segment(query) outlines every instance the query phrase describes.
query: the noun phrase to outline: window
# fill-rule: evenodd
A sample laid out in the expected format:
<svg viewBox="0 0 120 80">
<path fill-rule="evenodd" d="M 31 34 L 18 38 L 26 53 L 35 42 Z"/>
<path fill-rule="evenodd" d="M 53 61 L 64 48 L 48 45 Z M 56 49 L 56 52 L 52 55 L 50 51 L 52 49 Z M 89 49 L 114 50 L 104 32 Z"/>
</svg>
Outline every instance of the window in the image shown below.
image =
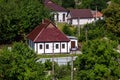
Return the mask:
<svg viewBox="0 0 120 80">
<path fill-rule="evenodd" d="M 47 43 L 46 45 L 46 49 L 49 49 L 49 45 Z"/>
<path fill-rule="evenodd" d="M 65 44 L 62 44 L 62 48 L 65 48 Z"/>
<path fill-rule="evenodd" d="M 59 14 L 57 14 L 57 21 L 59 21 Z"/>
<path fill-rule="evenodd" d="M 42 49 L 42 45 L 41 46 L 40 44 L 39 49 Z"/>
<path fill-rule="evenodd" d="M 65 21 L 65 14 L 63 14 L 63 21 Z"/>
<path fill-rule="evenodd" d="M 60 48 L 59 47 L 58 43 L 57 45 L 56 43 L 56 49 Z"/>
</svg>

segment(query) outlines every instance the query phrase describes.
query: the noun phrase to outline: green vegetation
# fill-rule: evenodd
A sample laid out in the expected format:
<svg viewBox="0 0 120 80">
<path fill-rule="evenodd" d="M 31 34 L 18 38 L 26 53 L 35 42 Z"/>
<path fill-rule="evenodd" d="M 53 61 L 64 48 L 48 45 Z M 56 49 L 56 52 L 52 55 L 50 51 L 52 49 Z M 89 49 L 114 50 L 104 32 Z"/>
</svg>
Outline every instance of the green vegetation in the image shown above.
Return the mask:
<svg viewBox="0 0 120 80">
<path fill-rule="evenodd" d="M 42 21 L 42 19 L 46 18 L 50 18 L 50 14 L 49 12 L 44 6 L 40 0 L 28 0 L 30 1 L 26 0 L 1 0 L 0 3 L 0 36 L 1 34 L 0 40 L 0 44 L 7 43 L 11 43 L 15 41 L 25 40 L 27 34 Z"/>
<path fill-rule="evenodd" d="M 80 33 L 81 31 L 79 38 L 78 37 L 79 41 L 83 41 L 81 42 L 86 41 L 86 38 L 87 36 L 87 40 L 93 40 L 98 38 L 102 38 L 106 36 L 107 32 L 106 33 L 105 22 L 104 20 L 100 20 L 95 23 L 85 25 L 84 28 L 79 29 L 81 30 Z M 86 36 L 86 34 L 87 34 L 87 35 Z"/>
<path fill-rule="evenodd" d="M 58 29 L 60 29 L 62 31 L 63 28 L 66 23 L 61 23 L 57 22 Z"/>
<path fill-rule="evenodd" d="M 75 0 L 62 0 L 62 6 L 65 8 L 75 8 Z"/>
<path fill-rule="evenodd" d="M 104 0 L 82 0 L 82 4 L 78 6 L 80 7 L 77 8 L 86 8 L 94 10 L 96 10 L 96 6 L 99 11 L 101 11 L 101 10 L 106 8 L 107 6 L 107 2 Z"/>
<path fill-rule="evenodd" d="M 110 0 L 82 0 L 82 4 L 77 8 L 92 8 L 94 11 L 97 5 L 98 10 L 103 11 L 103 12 L 105 16 L 104 20 L 100 20 L 94 23 L 85 25 L 84 27 L 80 29 L 80 36 L 77 35 L 77 28 L 74 27 L 70 25 L 65 24 L 57 23 L 59 29 L 63 31 L 66 35 L 71 35 L 78 36 L 79 42 L 82 42 L 82 53 L 84 54 L 55 54 L 54 57 L 62 57 L 79 56 L 75 62 L 74 60 L 74 68 L 76 68 L 76 71 L 74 71 L 74 80 L 116 80 L 120 79 L 120 55 L 116 50 L 117 47 L 120 42 L 120 7 L 119 0 L 112 0 L 112 2 L 106 9 L 106 2 Z M 43 18 L 50 18 L 51 15 L 50 15 L 48 10 L 43 6 L 42 0 L 19 0 L 1 0 L 0 3 L 0 36 L 1 34 L 0 40 L 0 44 L 3 43 L 11 43 L 15 41 L 24 40 L 25 40 L 26 34 L 27 34 L 35 27 L 39 24 Z M 14 43 L 11 50 L 10 50 L 6 48 L 1 48 L 0 51 L 0 80 L 50 80 L 52 79 L 52 75 L 46 76 L 48 75 L 44 72 L 51 71 L 52 69 L 52 64 L 49 60 L 44 63 L 39 62 L 35 62 L 39 59 L 42 58 L 51 58 L 53 57 L 52 53 L 51 55 L 36 55 L 31 49 L 30 51 L 29 47 L 25 44 L 21 42 L 19 43 Z M 60 80 L 70 80 L 70 76 L 71 72 L 70 64 L 68 62 L 68 65 L 60 66 L 56 63 L 55 64 L 55 77 Z M 59 5 L 63 5 L 69 8 L 74 8 L 75 6 L 72 2 L 71 0 L 65 0 Z M 52 0 L 59 4 L 60 0 L 59 0 Z M 9 46 L 8 44 L 6 47 Z M 63 4 L 66 3 L 68 4 Z"/>
<path fill-rule="evenodd" d="M 87 44 L 86 42 L 82 48 L 82 50 L 83 54 L 78 57 L 76 61 L 77 75 L 77 80 L 89 80 L 87 79 L 92 80 L 118 80 L 120 77 L 120 63 L 119 58 L 120 60 L 120 54 L 116 51 L 115 50 L 115 49 L 117 45 L 117 43 L 110 40 L 102 39 L 101 40 L 97 39 L 98 40 L 93 40 L 88 42 Z"/>
<path fill-rule="evenodd" d="M 35 62 L 37 61 L 37 55 L 31 50 L 29 48 L 26 44 L 22 43 L 15 43 L 12 48 L 11 50 L 10 50 L 6 48 L 3 49 L 0 53 L 0 79 L 3 80 L 31 80 L 29 79 L 36 80 L 44 80 L 45 76 L 44 71 L 45 70 L 44 65 L 39 62 Z"/>
<path fill-rule="evenodd" d="M 111 3 L 109 7 L 108 5 L 108 8 L 103 11 L 106 18 L 105 21 L 106 21 L 107 29 L 108 30 L 113 33 L 117 35 L 118 37 L 120 34 L 120 7 L 119 9 L 120 5 L 120 4 L 114 3 L 112 3 L 112 5 Z"/>
</svg>

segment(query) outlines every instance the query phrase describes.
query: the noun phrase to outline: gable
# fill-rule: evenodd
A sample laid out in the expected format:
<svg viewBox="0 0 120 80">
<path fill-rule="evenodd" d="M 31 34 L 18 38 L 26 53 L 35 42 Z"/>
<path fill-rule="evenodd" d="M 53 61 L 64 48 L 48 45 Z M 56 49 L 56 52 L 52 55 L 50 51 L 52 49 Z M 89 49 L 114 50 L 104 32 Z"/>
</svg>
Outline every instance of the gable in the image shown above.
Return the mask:
<svg viewBox="0 0 120 80">
<path fill-rule="evenodd" d="M 27 37 L 29 39 L 33 41 L 34 42 L 66 42 L 70 41 L 65 34 L 58 29 L 53 23 L 47 20 L 43 20 L 45 21 L 42 23 L 31 32 Z"/>
<path fill-rule="evenodd" d="M 51 28 L 56 27 L 54 25 L 50 23 L 47 27 L 47 28 Z"/>
</svg>

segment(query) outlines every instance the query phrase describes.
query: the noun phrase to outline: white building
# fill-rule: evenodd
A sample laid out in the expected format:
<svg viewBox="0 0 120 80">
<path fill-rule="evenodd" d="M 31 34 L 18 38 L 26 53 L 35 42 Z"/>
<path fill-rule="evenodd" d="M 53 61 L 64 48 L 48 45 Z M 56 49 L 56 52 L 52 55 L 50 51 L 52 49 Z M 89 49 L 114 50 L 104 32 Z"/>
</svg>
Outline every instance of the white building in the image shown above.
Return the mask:
<svg viewBox="0 0 120 80">
<path fill-rule="evenodd" d="M 55 21 L 60 22 L 67 22 L 67 16 L 68 10 L 59 5 L 56 4 L 50 0 L 45 0 L 44 4 L 47 8 L 51 10 L 51 14 L 52 14 Z"/>
<path fill-rule="evenodd" d="M 81 25 L 79 26 L 84 25 L 88 23 L 92 23 L 94 20 L 93 16 L 90 9 L 71 9 L 67 16 L 68 18 L 68 24 L 70 24 L 76 26 Z"/>
<path fill-rule="evenodd" d="M 70 50 L 77 50 L 78 47 L 77 43 L 78 45 L 77 39 L 74 37 L 68 37 L 55 26 L 52 22 L 48 20 L 45 20 L 39 25 L 31 32 L 30 33 L 27 37 L 28 39 L 28 43 L 31 48 L 37 53 L 39 54 L 52 53 L 70 53 Z"/>
<path fill-rule="evenodd" d="M 67 23 L 75 26 L 82 26 L 89 23 L 95 22 L 96 20 L 103 19 L 102 15 L 103 17 L 103 14 L 98 11 L 96 12 L 97 11 L 93 11 L 89 9 L 71 9 L 68 14 L 67 16 L 68 18 Z"/>
</svg>

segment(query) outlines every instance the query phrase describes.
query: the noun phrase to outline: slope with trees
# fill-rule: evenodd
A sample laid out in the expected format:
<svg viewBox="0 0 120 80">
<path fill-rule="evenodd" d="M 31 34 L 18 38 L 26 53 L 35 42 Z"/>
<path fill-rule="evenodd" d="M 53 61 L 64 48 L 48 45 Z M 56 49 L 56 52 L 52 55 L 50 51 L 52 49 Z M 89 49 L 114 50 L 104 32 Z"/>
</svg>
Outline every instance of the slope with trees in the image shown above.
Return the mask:
<svg viewBox="0 0 120 80">
<path fill-rule="evenodd" d="M 108 9 L 103 10 L 105 17 L 106 24 L 107 30 L 111 32 L 120 37 L 119 34 L 120 36 L 120 7 L 119 9 L 120 5 L 120 4 L 115 3 L 111 3 L 107 8 Z"/>
<path fill-rule="evenodd" d="M 77 74 L 77 76 L 78 80 L 116 80 L 120 78 L 120 55 L 115 49 L 117 45 L 118 44 L 114 41 L 109 40 L 105 39 L 100 39 L 102 40 L 96 39 L 98 40 L 89 41 L 88 43 L 84 44 L 84 46 L 82 48 L 82 52 L 83 54 L 79 56 L 76 62 Z"/>
<path fill-rule="evenodd" d="M 101 11 L 101 10 L 106 8 L 107 6 L 107 2 L 104 0 L 82 0 L 82 2 L 78 8 L 88 8 L 94 10 L 96 10 L 96 6 L 99 11 Z"/>
<path fill-rule="evenodd" d="M 33 0 L 35 1 L 31 0 L 1 0 L 0 3 L 0 35 L 1 35 L 0 39 L 0 43 L 11 43 L 11 42 L 20 40 L 26 37 L 26 34 L 30 32 L 34 27 L 39 24 L 39 21 L 40 23 L 42 19 L 46 18 L 50 18 L 50 16 L 49 12 L 43 5 L 41 0 Z"/>
<path fill-rule="evenodd" d="M 14 44 L 12 48 L 13 49 L 6 49 L 8 48 L 3 49 L 0 53 L 0 79 L 3 80 L 44 80 L 45 78 L 44 69 L 45 71 L 44 65 L 39 62 L 37 62 L 37 55 L 31 50 L 30 49 L 26 44 L 22 43 L 14 43 Z"/>
</svg>

